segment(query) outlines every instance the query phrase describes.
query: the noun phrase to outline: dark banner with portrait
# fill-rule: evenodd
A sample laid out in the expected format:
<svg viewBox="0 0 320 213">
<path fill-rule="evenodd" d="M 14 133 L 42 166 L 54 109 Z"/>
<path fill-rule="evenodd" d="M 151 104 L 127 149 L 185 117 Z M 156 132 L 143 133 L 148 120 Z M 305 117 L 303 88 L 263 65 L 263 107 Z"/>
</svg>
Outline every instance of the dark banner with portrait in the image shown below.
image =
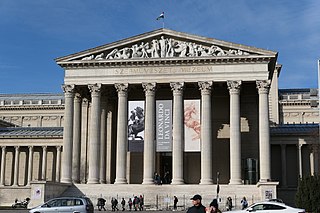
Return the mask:
<svg viewBox="0 0 320 213">
<path fill-rule="evenodd" d="M 157 100 L 156 103 L 156 151 L 159 152 L 171 152 L 172 150 L 172 100 Z"/>
<path fill-rule="evenodd" d="M 128 151 L 133 152 L 143 152 L 144 146 L 144 126 L 145 128 L 144 121 L 145 117 L 144 110 L 144 101 L 129 101 L 128 104 Z"/>
</svg>

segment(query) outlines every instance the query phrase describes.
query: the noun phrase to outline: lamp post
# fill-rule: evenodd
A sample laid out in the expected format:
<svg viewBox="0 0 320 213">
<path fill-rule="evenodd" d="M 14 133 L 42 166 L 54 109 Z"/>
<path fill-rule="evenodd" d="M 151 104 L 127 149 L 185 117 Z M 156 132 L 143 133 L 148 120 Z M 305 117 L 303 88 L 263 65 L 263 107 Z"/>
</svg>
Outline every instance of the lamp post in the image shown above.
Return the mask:
<svg viewBox="0 0 320 213">
<path fill-rule="evenodd" d="M 320 59 L 318 59 L 318 108 L 319 112 L 318 119 L 319 130 L 318 135 L 320 139 Z"/>
</svg>

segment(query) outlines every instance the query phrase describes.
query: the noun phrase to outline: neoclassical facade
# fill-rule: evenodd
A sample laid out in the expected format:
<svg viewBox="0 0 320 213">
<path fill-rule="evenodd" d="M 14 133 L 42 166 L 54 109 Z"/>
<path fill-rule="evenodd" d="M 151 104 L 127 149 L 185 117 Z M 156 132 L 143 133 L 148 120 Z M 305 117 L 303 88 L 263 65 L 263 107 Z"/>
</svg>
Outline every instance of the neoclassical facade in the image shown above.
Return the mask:
<svg viewBox="0 0 320 213">
<path fill-rule="evenodd" d="M 163 179 L 166 189 L 178 193 L 193 193 L 196 187 L 208 187 L 213 191 L 218 183 L 224 185 L 223 197 L 231 194 L 236 197 L 247 196 L 256 197 L 252 200 L 266 199 L 270 191 L 272 197 L 277 197 L 277 193 L 284 196 L 293 196 L 285 190 L 277 192 L 277 186 L 283 189 L 296 188 L 298 177 L 306 173 L 314 174 L 319 172 L 318 142 L 319 136 L 313 135 L 318 125 L 299 126 L 297 131 L 291 126 L 289 131 L 282 125 L 286 113 L 278 93 L 278 78 L 281 68 L 277 63 L 277 52 L 227 42 L 165 29 L 160 29 L 56 59 L 57 64 L 65 71 L 63 90 L 64 95 L 33 95 L 16 97 L 0 96 L 0 120 L 5 128 L 0 129 L 1 159 L 1 174 L 0 183 L 4 190 L 8 186 L 16 186 L 16 191 L 21 186 L 32 191 L 42 180 L 69 185 L 74 184 L 88 195 L 97 186 L 112 186 L 111 190 L 124 190 L 121 185 L 140 185 L 142 193 L 148 194 L 150 188 L 154 187 L 154 176 L 157 172 Z M 248 194 L 242 190 L 244 186 L 257 187 L 248 189 Z M 316 110 L 311 116 L 318 117 Z M 294 158 L 295 165 L 289 163 Z M 181 189 L 181 185 L 190 187 Z"/>
</svg>

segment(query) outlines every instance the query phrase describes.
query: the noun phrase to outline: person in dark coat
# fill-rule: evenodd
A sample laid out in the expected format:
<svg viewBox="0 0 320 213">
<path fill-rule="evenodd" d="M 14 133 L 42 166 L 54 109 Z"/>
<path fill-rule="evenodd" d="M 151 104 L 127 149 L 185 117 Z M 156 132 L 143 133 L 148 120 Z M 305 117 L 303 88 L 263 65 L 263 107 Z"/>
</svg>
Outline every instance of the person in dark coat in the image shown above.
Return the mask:
<svg viewBox="0 0 320 213">
<path fill-rule="evenodd" d="M 191 198 L 193 206 L 189 208 L 188 207 L 187 213 L 206 213 L 206 209 L 205 206 L 202 205 L 201 200 L 202 202 L 202 197 L 198 194 L 195 195 Z"/>
</svg>

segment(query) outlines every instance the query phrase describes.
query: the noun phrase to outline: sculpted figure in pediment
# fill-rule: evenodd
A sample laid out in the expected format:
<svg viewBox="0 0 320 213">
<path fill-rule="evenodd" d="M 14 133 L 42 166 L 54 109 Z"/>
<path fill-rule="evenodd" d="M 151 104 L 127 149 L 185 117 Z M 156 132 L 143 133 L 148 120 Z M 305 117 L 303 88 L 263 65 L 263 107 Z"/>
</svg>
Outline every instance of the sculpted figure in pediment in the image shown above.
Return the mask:
<svg viewBox="0 0 320 213">
<path fill-rule="evenodd" d="M 130 46 L 126 47 L 120 49 L 116 48 L 110 51 L 109 53 L 105 52 L 94 55 L 87 56 L 82 58 L 82 60 L 94 60 L 111 59 L 150 58 L 159 58 L 182 57 L 197 57 L 220 56 L 250 55 L 249 53 L 238 49 L 234 49 L 224 50 L 220 47 L 215 45 L 208 47 L 202 44 L 198 44 L 191 42 L 184 41 L 180 41 L 170 38 L 166 38 L 162 35 L 159 39 L 154 39 L 149 42 L 142 42 L 139 44 L 137 43 Z"/>
</svg>

